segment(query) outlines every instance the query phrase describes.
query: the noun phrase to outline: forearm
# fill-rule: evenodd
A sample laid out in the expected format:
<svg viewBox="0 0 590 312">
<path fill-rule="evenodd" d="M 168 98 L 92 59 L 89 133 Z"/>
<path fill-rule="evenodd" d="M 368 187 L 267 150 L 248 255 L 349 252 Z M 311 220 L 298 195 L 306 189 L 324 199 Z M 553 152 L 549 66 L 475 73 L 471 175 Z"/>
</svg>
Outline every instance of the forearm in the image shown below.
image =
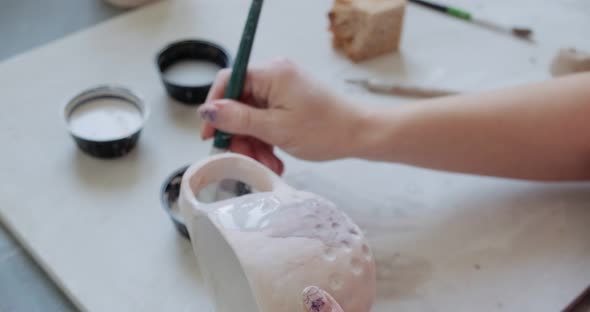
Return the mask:
<svg viewBox="0 0 590 312">
<path fill-rule="evenodd" d="M 527 179 L 550 180 L 573 180 L 590 179 L 590 74 L 581 74 L 557 80 L 491 92 L 434 99 L 383 110 L 375 111 L 365 118 L 362 142 L 354 153 L 359 157 L 376 160 L 397 162 L 447 171 Z"/>
</svg>

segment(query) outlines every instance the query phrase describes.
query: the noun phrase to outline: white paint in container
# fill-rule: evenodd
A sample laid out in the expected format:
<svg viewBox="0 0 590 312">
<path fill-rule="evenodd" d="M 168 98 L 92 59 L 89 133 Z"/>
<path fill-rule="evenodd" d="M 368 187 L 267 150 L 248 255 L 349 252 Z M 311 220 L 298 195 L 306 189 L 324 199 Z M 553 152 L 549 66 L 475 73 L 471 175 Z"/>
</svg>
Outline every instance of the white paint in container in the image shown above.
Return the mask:
<svg viewBox="0 0 590 312">
<path fill-rule="evenodd" d="M 208 61 L 194 60 L 182 60 L 171 65 L 164 71 L 163 76 L 166 81 L 173 84 L 181 86 L 201 86 L 210 84 L 214 81 L 217 74 L 222 68 L 222 67 L 214 63 Z"/>
<path fill-rule="evenodd" d="M 120 139 L 131 135 L 142 127 L 143 121 L 143 115 L 139 108 L 135 105 L 123 99 L 115 97 L 104 97 L 91 100 L 79 105 L 73 109 L 68 118 L 69 127 L 72 134 L 78 137 L 94 141 L 104 141 Z"/>
</svg>

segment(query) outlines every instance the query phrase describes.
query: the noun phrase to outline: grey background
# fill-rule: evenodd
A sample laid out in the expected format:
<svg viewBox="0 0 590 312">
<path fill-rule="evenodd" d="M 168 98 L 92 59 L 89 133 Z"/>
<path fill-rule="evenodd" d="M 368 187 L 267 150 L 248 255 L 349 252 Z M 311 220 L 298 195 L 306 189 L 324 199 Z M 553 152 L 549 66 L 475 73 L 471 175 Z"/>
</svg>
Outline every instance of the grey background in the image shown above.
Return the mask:
<svg viewBox="0 0 590 312">
<path fill-rule="evenodd" d="M 101 0 L 0 0 L 0 57 L 0 61 L 14 55 L 62 37 L 68 34 L 95 24 L 123 12 L 106 4 Z"/>
<path fill-rule="evenodd" d="M 102 0 L 0 0 L 0 61 L 49 42 L 81 29 L 88 27 L 124 12 L 104 4 Z M 57 311 L 76 311 L 73 306 L 53 283 L 16 242 L 2 225 L 0 225 L 0 312 L 25 311 L 42 311 L 46 312 Z M 574 311 L 590 311 L 590 295 Z"/>
</svg>

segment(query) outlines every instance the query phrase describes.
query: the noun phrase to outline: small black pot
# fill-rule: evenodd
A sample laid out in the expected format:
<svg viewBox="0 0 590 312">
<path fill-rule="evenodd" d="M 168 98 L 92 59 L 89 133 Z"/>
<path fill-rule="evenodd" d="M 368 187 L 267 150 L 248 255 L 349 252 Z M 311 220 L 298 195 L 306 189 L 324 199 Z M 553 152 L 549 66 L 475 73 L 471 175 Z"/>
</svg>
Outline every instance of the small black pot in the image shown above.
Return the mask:
<svg viewBox="0 0 590 312">
<path fill-rule="evenodd" d="M 188 229 L 184 223 L 181 219 L 179 215 L 172 212 L 172 208 L 177 202 L 179 198 L 182 179 L 183 175 L 190 166 L 186 166 L 179 169 L 172 174 L 166 179 L 161 188 L 160 197 L 161 202 L 162 206 L 170 218 L 175 227 L 180 234 L 184 237 L 190 240 Z"/>
<path fill-rule="evenodd" d="M 158 55 L 156 61 L 160 74 L 161 79 L 169 96 L 182 103 L 189 105 L 198 105 L 203 103 L 206 99 L 215 77 L 213 77 L 210 83 L 199 85 L 193 85 L 189 86 L 176 84 L 167 80 L 164 75 L 167 69 L 172 65 L 180 61 L 193 60 L 205 61 L 210 62 L 224 68 L 229 67 L 231 62 L 230 57 L 226 50 L 217 44 L 202 40 L 183 40 L 171 44 L 164 48 Z"/>
<path fill-rule="evenodd" d="M 80 149 L 87 154 L 99 158 L 115 158 L 123 156 L 127 154 L 136 146 L 145 123 L 149 116 L 149 109 L 145 104 L 140 97 L 128 89 L 120 86 L 104 85 L 87 90 L 77 95 L 66 104 L 63 112 L 65 121 L 68 127 L 69 132 Z M 74 132 L 70 127 L 70 117 L 77 108 L 92 101 L 107 98 L 113 98 L 127 102 L 135 106 L 141 115 L 142 121 L 140 126 L 132 132 L 120 136 L 102 140 L 95 139 L 83 136 Z"/>
</svg>

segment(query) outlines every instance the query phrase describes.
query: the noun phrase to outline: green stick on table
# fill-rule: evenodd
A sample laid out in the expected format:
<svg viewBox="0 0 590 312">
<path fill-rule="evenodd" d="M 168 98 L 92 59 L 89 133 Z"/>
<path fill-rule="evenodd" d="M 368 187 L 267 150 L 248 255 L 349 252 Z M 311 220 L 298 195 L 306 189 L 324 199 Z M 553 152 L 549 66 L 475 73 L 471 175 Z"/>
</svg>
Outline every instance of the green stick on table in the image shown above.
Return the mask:
<svg viewBox="0 0 590 312">
<path fill-rule="evenodd" d="M 263 3 L 263 0 L 253 0 L 250 9 L 244 29 L 235 62 L 233 66 L 232 72 L 224 97 L 225 99 L 239 100 L 242 93 L 245 82 L 248 64 L 255 36 L 260 15 Z M 217 153 L 227 151 L 231 142 L 232 135 L 216 129 L 213 146 L 214 148 L 213 153 Z"/>
</svg>

